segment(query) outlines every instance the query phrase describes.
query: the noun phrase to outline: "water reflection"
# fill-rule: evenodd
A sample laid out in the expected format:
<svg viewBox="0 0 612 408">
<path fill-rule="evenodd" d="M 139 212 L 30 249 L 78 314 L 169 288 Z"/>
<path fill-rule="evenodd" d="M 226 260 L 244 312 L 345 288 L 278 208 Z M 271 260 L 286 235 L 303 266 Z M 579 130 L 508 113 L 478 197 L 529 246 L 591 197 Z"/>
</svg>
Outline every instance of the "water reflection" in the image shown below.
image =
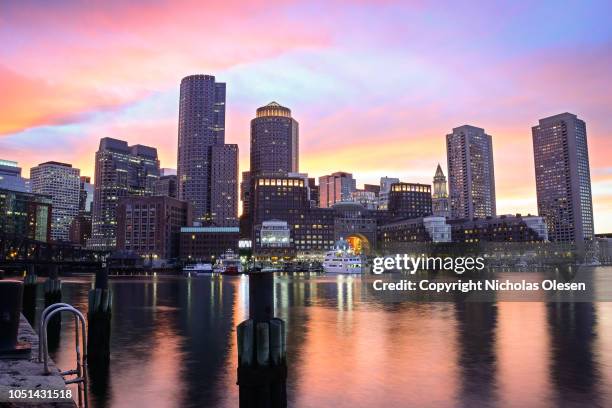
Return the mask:
<svg viewBox="0 0 612 408">
<path fill-rule="evenodd" d="M 327 277 L 304 274 L 276 276 L 274 296 L 275 314 L 286 322 L 289 371 L 287 389 L 289 407 L 406 407 L 505 406 L 516 407 L 553 407 L 574 404 L 582 406 L 612 406 L 612 305 L 608 303 L 479 302 L 382 302 L 368 295 L 369 284 L 358 277 Z M 129 407 L 141 405 L 155 407 L 238 407 L 238 389 L 236 382 L 236 325 L 248 317 L 248 281 L 246 277 L 202 278 L 151 278 L 147 280 L 114 280 L 110 282 L 115 295 L 112 325 L 110 375 L 107 383 L 100 380 L 90 394 L 93 407 Z M 64 279 L 64 299 L 85 311 L 89 279 Z M 60 367 L 67 368 L 74 364 L 71 323 L 67 321 L 63 330 L 59 350 L 54 357 Z M 611 268 L 599 268 L 593 277 L 595 285 L 610 276 Z"/>
<path fill-rule="evenodd" d="M 600 406 L 599 395 L 599 368 L 593 353 L 593 349 L 596 336 L 596 320 L 594 304 L 589 303 L 556 303 L 547 305 L 548 320 L 551 342 L 550 376 L 556 392 L 555 397 L 559 404 L 564 403 L 584 404 L 594 406 Z"/>
</svg>

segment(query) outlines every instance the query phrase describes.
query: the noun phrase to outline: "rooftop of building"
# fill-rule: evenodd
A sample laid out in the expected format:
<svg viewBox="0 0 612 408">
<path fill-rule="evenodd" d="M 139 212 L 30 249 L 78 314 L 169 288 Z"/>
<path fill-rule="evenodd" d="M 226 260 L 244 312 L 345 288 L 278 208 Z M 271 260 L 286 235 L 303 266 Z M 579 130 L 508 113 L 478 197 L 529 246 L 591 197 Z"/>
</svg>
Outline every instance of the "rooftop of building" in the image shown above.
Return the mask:
<svg viewBox="0 0 612 408">
<path fill-rule="evenodd" d="M 273 101 L 264 106 L 258 108 L 256 112 L 256 118 L 265 117 L 286 117 L 291 118 L 291 111 L 290 109 L 279 104 Z"/>
<path fill-rule="evenodd" d="M 475 130 L 484 132 L 486 131 L 482 128 L 467 124 L 466 124 L 453 128 L 453 133 L 463 130 Z"/>
<path fill-rule="evenodd" d="M 18 167 L 18 162 L 14 161 L 7 160 L 3 159 L 0 159 L 0 166 L 14 167 Z"/>
<path fill-rule="evenodd" d="M 125 141 L 108 137 L 100 139 L 99 151 L 110 151 L 144 157 L 150 159 L 157 159 L 157 149 L 153 147 L 138 144 L 136 145 L 129 146 L 127 142 Z"/>
<path fill-rule="evenodd" d="M 544 125 L 549 124 L 552 122 L 557 122 L 560 120 L 574 120 L 578 119 L 577 115 L 567 112 L 563 112 L 565 113 L 562 113 L 543 118 L 539 119 L 539 123 L 535 127 L 541 126 Z"/>
<path fill-rule="evenodd" d="M 201 226 L 195 226 L 193 227 L 181 227 L 181 233 L 239 233 L 239 227 L 229 227 L 209 226 L 205 227 Z"/>
<path fill-rule="evenodd" d="M 46 161 L 48 162 L 41 163 L 37 166 L 56 166 L 72 168 L 72 164 L 54 161 Z"/>
</svg>

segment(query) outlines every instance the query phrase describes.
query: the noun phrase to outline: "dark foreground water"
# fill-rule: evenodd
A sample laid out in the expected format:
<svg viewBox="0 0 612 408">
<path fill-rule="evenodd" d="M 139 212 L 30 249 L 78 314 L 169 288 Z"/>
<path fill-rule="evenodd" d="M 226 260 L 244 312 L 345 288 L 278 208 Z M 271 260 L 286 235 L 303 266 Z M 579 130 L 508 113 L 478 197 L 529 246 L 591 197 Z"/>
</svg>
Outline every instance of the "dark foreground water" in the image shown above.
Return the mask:
<svg viewBox="0 0 612 408">
<path fill-rule="evenodd" d="M 424 303 L 382 303 L 367 295 L 367 285 L 360 277 L 276 276 L 276 314 L 286 321 L 289 373 L 287 390 L 289 407 L 505 407 L 612 406 L 612 302 L 586 303 L 503 302 L 491 303 L 442 302 Z M 112 354 L 108 383 L 90 384 L 91 407 L 237 407 L 236 363 L 237 357 L 235 328 L 248 314 L 248 279 L 244 277 L 200 278 L 152 278 L 145 280 L 111 280 L 114 302 L 112 326 Z M 83 311 L 87 311 L 87 292 L 92 279 L 85 278 L 63 278 L 64 300 Z M 65 317 L 60 346 L 53 356 L 61 369 L 73 368 L 74 355 L 72 321 Z M 597 268 L 592 282 L 609 284 L 612 268 Z"/>
</svg>

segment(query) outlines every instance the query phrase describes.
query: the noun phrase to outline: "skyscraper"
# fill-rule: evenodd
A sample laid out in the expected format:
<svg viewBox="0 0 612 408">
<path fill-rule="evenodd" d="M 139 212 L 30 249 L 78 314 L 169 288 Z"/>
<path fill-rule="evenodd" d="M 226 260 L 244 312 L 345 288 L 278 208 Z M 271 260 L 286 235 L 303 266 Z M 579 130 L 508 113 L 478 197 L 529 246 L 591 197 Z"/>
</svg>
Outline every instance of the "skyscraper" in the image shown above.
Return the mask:
<svg viewBox="0 0 612 408">
<path fill-rule="evenodd" d="M 343 201 L 351 201 L 351 193 L 356 191 L 356 182 L 351 173 L 341 172 L 336 172 L 329 175 L 319 177 L 319 202 L 321 208 L 329 208 L 335 203 Z"/>
<path fill-rule="evenodd" d="M 449 204 L 448 200 L 447 185 L 447 180 L 441 168 L 440 164 L 438 164 L 433 180 L 432 208 L 434 216 L 446 217 L 450 217 Z"/>
<path fill-rule="evenodd" d="M 496 215 L 496 205 L 492 137 L 485 133 L 484 129 L 468 125 L 464 125 L 453 129 L 453 133 L 446 135 L 448 169 L 449 175 L 450 205 L 451 217 L 457 219 L 464 219 L 483 218 Z"/>
<path fill-rule="evenodd" d="M 180 89 L 178 140 L 178 166 L 177 170 L 179 199 L 192 203 L 194 210 L 194 220 L 201 222 L 210 222 L 212 209 L 211 199 L 212 145 L 223 145 L 225 141 L 225 112 L 226 88 L 225 83 L 217 83 L 214 76 L 206 75 L 191 75 L 182 79 Z"/>
<path fill-rule="evenodd" d="M 68 164 L 50 161 L 38 165 L 30 169 L 31 184 L 33 193 L 51 196 L 52 202 L 51 239 L 59 241 L 68 241 L 70 225 L 75 217 L 79 214 L 80 184 L 80 170 L 72 167 L 72 165 Z"/>
<path fill-rule="evenodd" d="M 538 126 L 532 127 L 538 211 L 539 215 L 545 218 L 549 231 L 548 236 L 551 241 L 558 241 L 579 243 L 593 238 L 594 232 L 590 174 L 586 127 L 585 122 L 572 113 L 564 113 L 539 120 Z"/>
<path fill-rule="evenodd" d="M 213 225 L 231 227 L 238 226 L 238 144 L 223 144 L 221 145 L 216 145 L 211 148 L 211 209 L 211 220 Z"/>
<path fill-rule="evenodd" d="M 140 145 L 128 146 L 127 142 L 110 138 L 103 138 L 100 142 L 99 149 L 96 153 L 94 195 L 92 223 L 92 237 L 88 242 L 88 247 L 99 249 L 114 249 L 116 245 L 117 206 L 119 198 L 129 196 L 147 196 L 153 194 L 155 182 L 158 180 L 160 171 L 156 148 Z"/>
<path fill-rule="evenodd" d="M 265 172 L 298 172 L 299 162 L 298 152 L 299 144 L 299 137 L 298 122 L 291 117 L 291 110 L 275 102 L 270 103 L 257 109 L 256 116 L 251 122 L 250 172 L 254 177 Z"/>
</svg>

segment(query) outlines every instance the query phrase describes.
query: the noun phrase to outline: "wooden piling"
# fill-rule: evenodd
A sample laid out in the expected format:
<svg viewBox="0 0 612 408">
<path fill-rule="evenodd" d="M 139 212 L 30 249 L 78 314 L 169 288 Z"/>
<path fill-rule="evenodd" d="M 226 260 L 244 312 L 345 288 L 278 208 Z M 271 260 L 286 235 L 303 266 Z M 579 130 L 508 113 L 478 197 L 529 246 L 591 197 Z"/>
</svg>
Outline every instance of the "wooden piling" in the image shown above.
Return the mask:
<svg viewBox="0 0 612 408">
<path fill-rule="evenodd" d="M 238 344 L 238 366 L 239 408 L 283 408 L 287 406 L 286 387 L 287 370 L 286 355 L 285 324 L 283 320 L 273 317 L 273 274 L 260 272 L 249 274 L 249 319 L 239 324 L 237 328 Z"/>
<path fill-rule="evenodd" d="M 30 325 L 35 326 L 36 307 L 37 289 L 37 278 L 35 265 L 32 264 L 27 267 L 24 278 L 22 311 L 24 315 L 30 324 Z"/>
<path fill-rule="evenodd" d="M 89 291 L 88 314 L 88 352 L 89 364 L 92 369 L 101 372 L 105 371 L 110 359 L 110 338 L 111 328 L 112 306 L 113 298 L 112 293 L 108 287 L 108 270 L 104 268 L 96 272 L 95 284 L 94 288 Z"/>
<path fill-rule="evenodd" d="M 62 302 L 62 294 L 61 290 L 62 286 L 61 281 L 59 278 L 59 269 L 57 265 L 51 265 L 49 271 L 49 278 L 43 283 L 45 308 L 53 304 Z M 55 350 L 59 344 L 59 339 L 61 328 L 61 313 L 57 313 L 49 320 L 47 333 L 49 350 Z"/>
</svg>

